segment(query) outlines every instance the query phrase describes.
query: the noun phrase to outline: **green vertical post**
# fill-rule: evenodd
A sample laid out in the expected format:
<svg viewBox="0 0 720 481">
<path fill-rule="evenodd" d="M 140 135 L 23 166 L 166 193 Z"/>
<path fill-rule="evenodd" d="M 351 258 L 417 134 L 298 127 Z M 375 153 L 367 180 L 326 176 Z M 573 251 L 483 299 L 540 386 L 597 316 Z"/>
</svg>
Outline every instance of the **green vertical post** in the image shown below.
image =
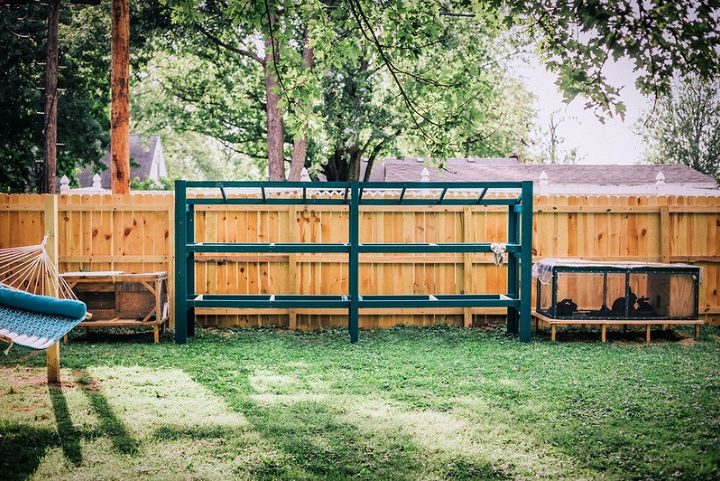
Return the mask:
<svg viewBox="0 0 720 481">
<path fill-rule="evenodd" d="M 186 268 L 187 284 L 186 292 L 187 298 L 195 298 L 195 252 L 186 252 Z M 194 220 L 194 204 L 188 204 L 186 210 L 186 235 L 187 243 L 195 243 Z M 186 305 L 187 333 L 191 337 L 195 335 L 195 307 Z"/>
<path fill-rule="evenodd" d="M 187 230 L 186 221 L 186 180 L 176 180 L 175 185 L 175 273 L 175 340 L 177 344 L 184 344 L 187 340 L 187 287 L 186 268 L 187 270 L 186 257 Z"/>
<path fill-rule="evenodd" d="M 533 248 L 532 244 L 533 224 L 533 181 L 522 181 L 521 240 L 521 256 L 520 293 L 521 301 L 520 310 L 519 339 L 523 342 L 529 342 L 531 338 L 531 296 L 532 284 L 531 280 L 532 256 Z"/>
<path fill-rule="evenodd" d="M 350 303 L 348 325 L 351 343 L 357 343 L 359 336 L 359 315 L 358 311 L 359 299 L 359 257 L 358 253 L 359 249 L 359 189 L 357 180 L 351 183 L 351 194 L 349 210 L 349 242 L 350 246 L 349 257 L 349 279 L 348 279 Z"/>
<path fill-rule="evenodd" d="M 519 291 L 519 265 L 517 253 L 509 252 L 508 257 L 507 288 L 508 297 L 517 298 Z M 508 209 L 508 243 L 516 244 L 519 240 L 518 229 L 518 216 L 515 210 L 515 206 L 511 205 Z M 515 307 L 507 307 L 507 331 L 514 334 L 518 334 L 518 309 Z"/>
</svg>

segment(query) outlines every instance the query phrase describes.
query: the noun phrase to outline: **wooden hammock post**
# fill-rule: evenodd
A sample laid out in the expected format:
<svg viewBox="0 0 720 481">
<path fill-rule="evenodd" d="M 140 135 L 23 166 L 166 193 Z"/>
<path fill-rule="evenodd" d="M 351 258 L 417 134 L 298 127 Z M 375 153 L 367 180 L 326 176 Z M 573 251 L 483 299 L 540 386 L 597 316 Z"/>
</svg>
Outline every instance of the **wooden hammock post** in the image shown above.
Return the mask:
<svg viewBox="0 0 720 481">
<path fill-rule="evenodd" d="M 50 261 L 55 267 L 57 273 L 58 263 L 58 240 L 57 236 L 58 228 L 58 195 L 48 195 L 45 197 L 44 220 L 45 231 L 48 235 L 47 243 L 45 248 Z M 60 382 L 60 342 L 57 342 L 47 349 L 47 367 L 48 383 L 56 384 Z M 48 283 L 49 289 L 45 294 L 54 297 L 59 297 L 59 281 Z"/>
<path fill-rule="evenodd" d="M 130 192 L 129 135 L 129 31 L 129 0 L 112 0 L 111 5 L 111 50 L 112 54 L 111 71 L 111 188 L 113 194 L 126 194 Z"/>
</svg>

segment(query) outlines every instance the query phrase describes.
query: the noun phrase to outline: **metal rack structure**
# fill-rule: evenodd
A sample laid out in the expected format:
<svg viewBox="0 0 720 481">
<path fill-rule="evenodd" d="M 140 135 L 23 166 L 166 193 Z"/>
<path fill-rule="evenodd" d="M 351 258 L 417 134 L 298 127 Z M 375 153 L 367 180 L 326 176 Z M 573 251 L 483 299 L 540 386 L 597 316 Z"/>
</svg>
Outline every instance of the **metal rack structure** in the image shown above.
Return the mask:
<svg viewBox="0 0 720 481">
<path fill-rule="evenodd" d="M 386 308 L 390 310 L 409 307 L 439 308 L 444 307 L 502 307 L 508 310 L 507 323 L 509 332 L 518 334 L 521 341 L 529 342 L 531 335 L 531 290 L 533 181 L 511 182 L 325 182 L 321 183 L 303 182 L 186 181 L 178 180 L 175 185 L 175 338 L 177 343 L 185 343 L 188 336 L 194 336 L 195 308 L 347 308 L 350 342 L 357 342 L 359 335 L 359 308 Z M 491 252 L 491 243 L 451 243 L 431 244 L 359 243 L 359 215 L 362 207 L 374 205 L 425 205 L 508 206 L 508 239 L 504 246 L 508 257 L 508 288 L 505 294 L 407 295 L 362 295 L 359 291 L 359 255 L 366 253 L 406 253 Z M 348 291 L 347 295 L 241 295 L 195 294 L 195 253 L 226 253 L 347 253 L 349 266 Z M 334 244 L 318 243 L 196 243 L 194 237 L 195 205 L 259 205 L 263 204 L 342 205 L 348 208 L 349 234 L 347 242 Z M 219 189 L 220 197 L 188 197 L 188 188 Z M 492 190 L 520 190 L 520 195 L 500 198 L 486 196 Z M 251 190 L 257 194 L 241 197 L 233 196 L 229 189 Z M 308 191 L 336 191 L 334 196 L 308 196 Z M 395 197 L 367 195 L 378 191 L 398 193 Z M 419 197 L 411 194 L 418 191 L 439 192 L 438 196 L 424 195 Z M 461 197 L 451 194 L 459 190 L 463 192 Z M 277 191 L 294 195 L 277 196 Z"/>
</svg>

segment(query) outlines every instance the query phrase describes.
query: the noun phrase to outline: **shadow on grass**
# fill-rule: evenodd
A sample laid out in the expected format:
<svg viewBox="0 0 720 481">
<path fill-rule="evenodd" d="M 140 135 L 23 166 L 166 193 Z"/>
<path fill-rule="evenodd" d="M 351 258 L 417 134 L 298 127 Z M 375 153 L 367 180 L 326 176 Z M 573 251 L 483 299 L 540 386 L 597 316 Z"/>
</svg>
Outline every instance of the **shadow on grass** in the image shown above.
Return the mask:
<svg viewBox="0 0 720 481">
<path fill-rule="evenodd" d="M 397 481 L 417 479 L 415 468 L 419 463 L 420 454 L 417 446 L 406 437 L 387 439 L 382 443 L 376 442 L 359 432 L 355 426 L 337 421 L 333 408 L 321 403 L 300 401 L 289 404 L 278 404 L 258 405 L 247 403 L 243 406 L 243 413 L 252 425 L 263 437 L 283 451 L 289 458 L 287 463 L 267 462 L 253 474 L 261 479 L 318 478 L 342 480 L 359 479 L 384 479 L 388 476 Z"/>
<path fill-rule="evenodd" d="M 369 433 L 352 424 L 340 420 L 340 406 L 332 406 L 325 402 L 299 401 L 290 403 L 255 404 L 247 401 L 243 404 L 242 411 L 255 430 L 286 455 L 266 462 L 252 473 L 259 479 L 276 479 L 391 480 L 396 481 L 435 477 L 439 479 L 466 480 L 475 479 L 499 480 L 510 479 L 486 462 L 464 458 L 449 457 L 442 459 L 433 459 L 431 454 L 418 445 L 405 433 Z"/>
<path fill-rule="evenodd" d="M 77 379 L 82 390 L 87 397 L 89 401 L 100 421 L 100 433 L 109 437 L 114 447 L 122 454 L 133 455 L 137 455 L 139 450 L 139 442 L 133 438 L 123 423 L 116 415 L 110 406 L 107 399 L 100 391 L 93 380 L 87 372 L 83 372 Z"/>
<path fill-rule="evenodd" d="M 49 386 L 48 389 L 55 417 L 60 446 L 65 457 L 73 464 L 78 467 L 82 462 L 82 456 L 80 444 L 81 434 L 79 430 L 74 426 L 68 408 L 67 402 L 60 386 Z"/>
<path fill-rule="evenodd" d="M 56 434 L 50 430 L 33 428 L 26 425 L 3 425 L 0 429 L 0 478 L 9 481 L 23 481 L 33 474 L 39 465 L 47 449 L 57 445 Z"/>
</svg>

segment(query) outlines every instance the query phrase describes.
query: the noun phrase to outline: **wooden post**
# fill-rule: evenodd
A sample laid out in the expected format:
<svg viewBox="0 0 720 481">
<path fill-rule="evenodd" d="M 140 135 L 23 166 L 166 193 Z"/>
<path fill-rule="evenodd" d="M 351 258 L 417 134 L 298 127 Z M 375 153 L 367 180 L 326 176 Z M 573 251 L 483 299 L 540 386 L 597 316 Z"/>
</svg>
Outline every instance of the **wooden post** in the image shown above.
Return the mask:
<svg viewBox="0 0 720 481">
<path fill-rule="evenodd" d="M 665 263 L 670 262 L 670 240 L 671 236 L 670 229 L 670 220 L 669 205 L 664 205 L 660 207 L 659 237 L 660 241 L 660 253 L 661 261 Z"/>
<path fill-rule="evenodd" d="M 46 251 L 50 260 L 57 270 L 58 264 L 58 240 L 57 236 L 58 228 L 58 198 L 55 194 L 46 196 L 45 200 L 44 215 L 44 222 L 45 232 L 49 234 L 46 246 Z M 60 343 L 58 342 L 47 348 L 47 371 L 48 383 L 53 384 L 60 383 Z M 59 297 L 59 286 L 57 281 L 48 283 L 49 289 L 45 294 L 54 297 Z"/>
<path fill-rule="evenodd" d="M 60 0 L 48 0 L 47 47 L 45 74 L 44 136 L 43 153 L 44 172 L 43 181 L 43 192 L 52 194 L 56 193 L 57 151 L 57 81 L 59 50 L 58 45 L 58 35 Z"/>
<path fill-rule="evenodd" d="M 646 342 L 649 343 L 651 342 L 651 326 L 650 324 L 646 324 Z"/>
<path fill-rule="evenodd" d="M 112 194 L 125 194 L 130 192 L 129 138 L 129 0 L 112 0 L 112 19 L 111 38 L 112 42 L 111 107 L 111 184 Z"/>
<path fill-rule="evenodd" d="M 556 341 L 556 326 L 555 324 L 551 324 L 551 341 L 554 342 Z"/>
<path fill-rule="evenodd" d="M 60 343 L 57 342 L 47 348 L 47 376 L 48 384 L 60 384 L 61 381 L 60 376 Z"/>
<path fill-rule="evenodd" d="M 601 327 L 601 339 L 602 343 L 606 343 L 607 336 L 607 332 L 606 328 L 607 328 L 606 324 L 602 324 Z"/>
</svg>

